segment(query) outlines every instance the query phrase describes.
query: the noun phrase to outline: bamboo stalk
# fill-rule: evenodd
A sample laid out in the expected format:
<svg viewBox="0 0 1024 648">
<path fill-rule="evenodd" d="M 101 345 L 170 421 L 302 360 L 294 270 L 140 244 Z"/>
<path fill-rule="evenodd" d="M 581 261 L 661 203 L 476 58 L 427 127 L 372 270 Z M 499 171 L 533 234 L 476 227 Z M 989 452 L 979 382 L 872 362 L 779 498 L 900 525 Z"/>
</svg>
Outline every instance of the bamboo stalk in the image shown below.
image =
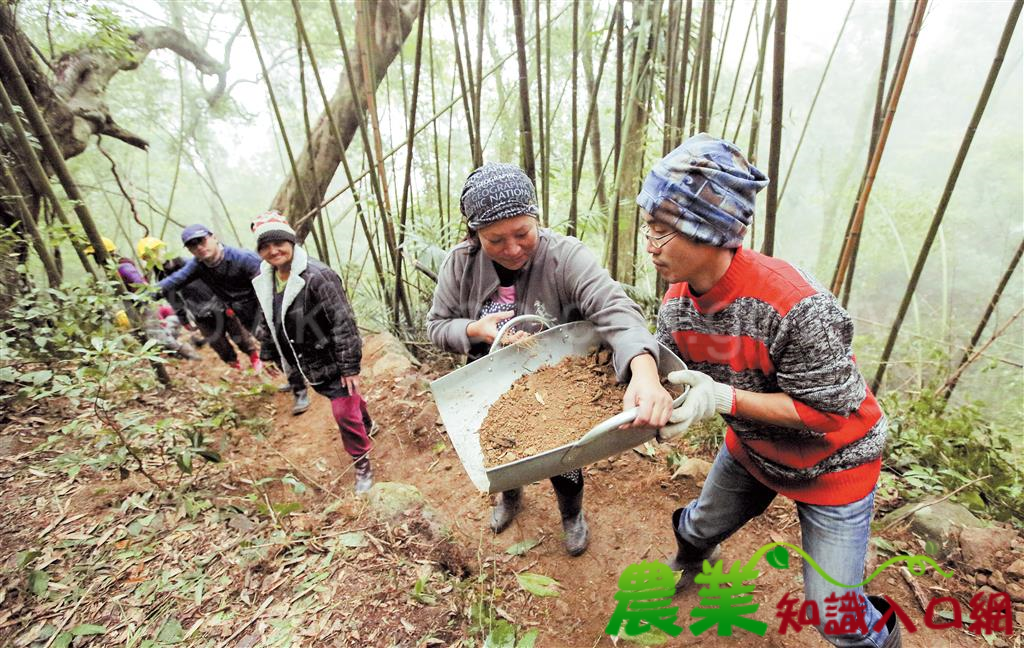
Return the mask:
<svg viewBox="0 0 1024 648">
<path fill-rule="evenodd" d="M 689 124 L 687 135 L 691 136 L 698 131 L 699 120 L 700 92 L 700 82 L 704 60 L 705 23 L 703 21 L 705 14 L 707 0 L 703 0 L 705 5 L 702 9 L 696 49 L 694 53 L 693 71 L 687 88 Z"/>
<path fill-rule="evenodd" d="M 735 131 L 731 141 L 738 142 L 740 133 L 746 114 L 747 107 L 749 106 L 757 75 L 757 68 L 758 64 L 756 61 L 752 72 L 744 98 L 741 111 L 737 121 Z M 759 21 L 755 19 L 755 29 L 757 33 L 756 39 L 760 41 L 760 32 L 761 26 Z M 756 10 L 756 2 L 755 4 L 755 12 Z"/>
<path fill-rule="evenodd" d="M 755 72 L 755 87 L 752 111 L 749 143 L 747 149 L 747 158 L 752 164 L 756 164 L 759 130 L 761 119 L 762 93 L 762 86 L 767 48 L 767 41 L 768 33 L 771 28 L 772 14 L 770 0 L 765 0 L 764 27 L 761 33 L 761 39 L 758 63 Z"/>
<path fill-rule="evenodd" d="M 895 77 L 886 112 L 876 145 L 873 149 L 863 189 L 857 201 L 857 208 L 848 238 L 845 242 L 836 274 L 831 290 L 834 294 L 838 294 L 850 262 L 854 241 L 859 238 L 864 215 L 876 172 L 879 166 L 905 80 L 922 21 L 927 0 L 916 0 L 914 10 L 908 29 L 908 37 L 904 53 L 901 57 L 900 65 Z"/>
<path fill-rule="evenodd" d="M 884 108 L 888 103 L 888 95 L 884 94 L 889 65 L 888 61 L 895 18 L 895 0 L 890 0 L 885 39 L 877 89 L 875 107 L 872 119 L 870 138 L 864 168 L 854 201 L 850 210 L 842 240 L 842 247 L 847 244 L 858 207 L 859 201 L 866 184 L 874 149 L 877 143 L 877 138 L 882 121 Z M 844 308 L 848 302 L 852 280 L 850 276 L 854 269 L 859 240 L 854 246 L 844 284 L 843 299 Z M 897 70 L 905 54 L 913 27 L 913 21 L 909 18 L 896 63 Z M 843 248 L 837 257 L 830 285 L 835 285 L 837 280 Z M 890 82 L 895 86 L 895 78 Z"/>
<path fill-rule="evenodd" d="M 535 70 L 537 90 L 537 125 L 539 152 L 539 160 L 541 172 L 539 180 L 543 182 L 543 190 L 542 195 L 547 192 L 547 185 L 549 181 L 548 171 L 545 164 L 547 141 L 547 131 L 545 127 L 545 122 L 542 74 L 542 53 L 540 9 L 540 0 L 535 0 L 534 12 L 535 24 Z M 546 205 L 542 200 L 542 207 L 546 212 Z"/>
<path fill-rule="evenodd" d="M 850 4 L 843 20 L 836 39 L 828 57 L 825 66 L 813 97 L 792 157 L 791 157 L 778 197 L 778 203 L 781 203 L 807 131 L 813 113 L 839 44 L 846 27 L 856 0 L 851 0 Z"/>
<path fill-rule="evenodd" d="M 0 69 L 4 83 L 0 84 L 0 95 L 5 105 L 5 112 L 11 103 L 6 91 L 10 86 L 14 87 L 21 107 L 33 128 L 48 163 L 55 173 L 69 199 L 75 201 L 75 210 L 80 222 L 95 250 L 94 254 L 101 265 L 113 272 L 113 264 L 107 264 L 110 259 L 91 214 L 66 164 L 62 154 L 53 136 L 12 57 L 3 38 L 0 38 Z M 143 331 L 141 319 L 132 302 L 128 299 L 123 281 L 113 281 L 116 291 L 124 297 L 123 303 L 129 318 L 137 330 L 137 334 L 141 342 L 145 343 L 147 337 Z M 170 378 L 163 364 L 153 361 L 151 365 L 159 382 L 164 385 L 170 385 Z M 43 168 L 31 146 L 27 150 L 29 158 L 34 160 L 33 168 Z"/>
<path fill-rule="evenodd" d="M 941 224 L 978 126 L 986 108 L 1021 11 L 1024 0 L 1015 0 L 1011 8 L 988 75 L 970 122 L 966 131 L 919 255 L 877 369 L 871 388 L 877 393 L 885 374 L 887 364 L 899 332 L 904 316 L 915 291 L 935 237 Z M 884 126 L 879 141 L 879 149 L 887 133 Z M 894 95 L 893 99 L 898 99 L 898 95 Z M 853 231 L 857 230 L 856 222 Z"/>
<path fill-rule="evenodd" d="M 939 391 L 946 402 L 948 402 L 962 375 L 971 358 L 975 357 L 974 350 L 999 302 L 1001 297 L 1024 253 L 1024 239 L 1022 239 L 1006 270 L 1000 280 L 994 293 L 990 299 L 981 319 L 962 354 L 952 375 Z"/>
<path fill-rule="evenodd" d="M 669 0 L 665 85 L 662 153 L 662 157 L 670 152 L 674 138 L 672 137 L 673 123 L 674 93 L 676 86 L 676 61 L 678 54 L 678 43 L 679 19 L 682 7 L 680 0 Z"/>
<path fill-rule="evenodd" d="M 418 99 L 423 43 L 423 30 L 426 19 L 427 0 L 419 0 L 419 19 L 417 29 L 417 40 L 414 67 L 412 93 L 409 114 L 409 123 L 407 133 L 407 151 L 404 181 L 402 193 L 398 237 L 398 263 L 396 267 L 395 284 L 396 296 L 392 311 L 393 320 L 397 322 L 398 314 L 399 295 L 402 291 L 403 257 L 405 239 L 409 192 L 411 183 L 416 113 Z M 410 312 L 406 312 L 406 321 L 411 326 L 413 322 Z"/>
<path fill-rule="evenodd" d="M 595 185 L 595 193 L 588 211 L 592 209 L 595 200 L 600 203 L 600 209 L 602 213 L 608 213 L 608 199 L 605 185 L 600 124 L 598 110 L 590 109 L 587 125 L 588 131 L 585 135 L 585 141 L 589 138 Z M 599 84 L 595 82 L 593 66 L 592 45 L 592 37 L 588 37 L 586 45 L 583 49 L 583 62 L 585 79 L 592 107 L 595 103 Z M 612 21 L 608 29 L 607 40 L 602 55 L 601 66 L 603 70 L 607 57 L 610 41 L 615 32 L 617 21 L 621 19 L 617 5 L 612 9 L 613 15 Z M 591 3 L 584 6 L 591 9 Z"/>
<path fill-rule="evenodd" d="M 782 122 L 784 106 L 784 80 L 786 24 L 788 5 L 788 0 L 777 0 L 774 33 L 772 87 L 772 116 L 770 136 L 769 163 L 768 175 L 773 180 L 768 184 L 762 253 L 772 257 L 774 250 L 775 227 L 778 203 L 778 183 L 774 180 L 778 177 L 780 163 Z"/>
<path fill-rule="evenodd" d="M 6 90 L 1 93 L 6 117 L 22 147 L 37 189 L 42 191 L 64 225 L 70 229 L 70 223 L 50 185 L 48 177 L 39 161 L 23 127 L 14 110 L 10 92 L 18 101 L 47 158 L 55 158 L 51 165 L 73 206 L 88 240 L 95 250 L 96 259 L 101 266 L 105 265 L 108 257 L 97 228 L 64 162 L 62 154 L 32 96 L 4 40 L 0 37 L 0 69 L 3 80 L 0 86 Z M 70 236 L 73 246 L 84 268 L 98 278 L 102 276 L 89 260 L 80 242 Z"/>
<path fill-rule="evenodd" d="M 432 127 L 435 176 L 435 190 L 438 206 L 438 216 L 442 223 L 448 224 L 449 214 L 445 213 L 442 190 L 440 160 L 436 119 L 429 120 Z M 437 113 L 435 80 L 434 47 L 434 41 L 432 33 L 432 20 L 430 16 L 430 2 L 427 6 L 428 13 L 427 18 L 428 39 L 430 40 L 429 54 L 430 68 L 431 112 Z"/>
<path fill-rule="evenodd" d="M 357 121 L 365 155 L 367 159 L 368 176 L 378 204 L 389 259 L 394 267 L 398 266 L 397 251 L 393 228 L 391 226 L 386 198 L 383 192 L 378 174 L 371 171 L 378 166 L 375 162 L 366 121 L 361 111 L 356 109 Z M 332 15 L 334 19 L 344 63 L 345 70 L 351 95 L 356 103 L 360 94 L 343 31 L 335 0 L 331 0 Z"/>
<path fill-rule="evenodd" d="M 529 84 L 526 51 L 525 26 L 523 0 L 512 0 L 519 79 L 518 88 L 520 104 L 520 120 L 521 164 L 528 177 L 536 184 L 536 173 L 534 165 L 534 156 L 529 96 Z"/>
<path fill-rule="evenodd" d="M 301 180 L 287 133 L 285 124 L 278 104 L 269 73 L 264 61 L 256 32 L 252 20 L 247 0 L 240 0 L 246 22 L 268 92 L 269 99 L 280 131 L 290 166 L 296 185 L 296 190 L 302 203 L 307 204 Z"/>
<path fill-rule="evenodd" d="M 622 150 L 618 156 L 614 177 L 614 198 L 612 220 L 616 227 L 612 237 L 618 251 L 615 257 L 615 268 L 624 259 L 629 262 L 623 270 L 631 273 L 634 265 L 631 256 L 635 236 L 631 229 L 632 219 L 628 221 L 629 225 L 624 228 L 620 216 L 621 205 L 630 189 L 623 189 L 623 174 L 628 163 L 631 168 L 638 151 L 644 148 L 642 142 L 631 142 L 630 148 L 625 148 L 625 137 L 621 137 L 620 142 Z M 642 113 L 643 97 L 637 95 L 646 66 L 643 57 L 645 30 L 651 29 L 645 13 L 640 13 L 639 34 L 633 39 L 629 78 L 629 92 L 622 95 L 626 101 L 626 109 L 623 116 L 623 133 L 628 134 L 640 131 L 637 113 Z M 627 236 L 627 242 L 621 237 L 623 228 Z"/>
<path fill-rule="evenodd" d="M 732 105 L 734 100 L 740 76 L 740 71 L 744 61 L 751 31 L 757 11 L 756 2 L 751 3 L 751 12 L 744 38 L 734 80 L 727 105 L 726 115 L 723 121 L 721 138 L 725 138 L 728 128 L 728 124 L 732 109 Z"/>
<path fill-rule="evenodd" d="M 617 176 L 622 140 L 622 106 L 624 75 L 624 18 L 618 21 L 616 32 L 616 68 L 612 156 L 615 175 Z M 609 217 L 610 229 L 608 258 L 608 269 L 612 279 L 618 279 L 618 239 L 619 235 L 617 183 L 613 180 L 613 190 L 612 195 L 614 199 L 610 207 Z M 621 17 L 624 0 L 620 0 L 615 4 Z"/>
<path fill-rule="evenodd" d="M 567 236 L 575 236 L 577 232 L 576 193 L 579 184 L 578 180 L 576 160 L 579 154 L 578 131 L 577 115 L 578 111 L 578 67 L 579 51 L 578 42 L 579 2 L 573 2 L 572 25 L 572 57 L 570 81 L 571 93 L 571 173 L 570 184 L 571 188 L 570 207 L 566 232 Z"/>
<path fill-rule="evenodd" d="M 381 179 L 371 171 L 367 173 L 378 203 L 387 252 L 393 268 L 397 268 L 400 262 L 396 239 L 386 204 L 386 198 L 382 191 Z M 359 94 L 351 61 L 335 0 L 331 0 L 330 4 L 348 81 L 351 95 L 355 102 Z M 374 169 L 375 165 L 367 125 L 360 110 L 356 110 L 358 128 L 362 140 L 364 152 L 367 158 L 368 169 Z M 410 322 L 411 314 L 404 291 L 400 288 L 396 288 L 395 297 Z M 396 318 L 392 323 L 397 329 L 399 323 Z M 364 84 L 369 84 L 368 78 L 363 78 Z M 387 290 L 381 289 L 387 295 Z M 368 24 L 365 29 L 369 29 Z"/>
<path fill-rule="evenodd" d="M 480 141 L 482 120 L 481 115 L 481 104 L 483 91 L 482 87 L 483 77 L 483 45 L 484 33 L 486 28 L 487 6 L 487 0 L 479 0 L 477 6 L 477 16 L 478 20 L 477 29 L 477 53 L 476 76 L 475 88 L 476 92 L 475 99 L 475 105 L 477 136 L 477 140 Z"/>
<path fill-rule="evenodd" d="M 476 130 L 474 126 L 474 118 L 471 100 L 473 96 L 470 87 L 471 81 L 467 83 L 459 41 L 458 27 L 456 19 L 452 0 L 447 0 L 448 11 L 452 28 L 456 67 L 462 93 L 462 100 L 466 116 L 472 158 L 474 167 L 480 167 L 483 163 L 483 159 L 479 141 L 476 136 Z"/>
<path fill-rule="evenodd" d="M 871 136 L 865 168 L 857 193 L 859 197 L 866 181 L 867 167 L 871 156 L 871 152 L 876 144 L 881 123 L 882 110 L 884 105 L 885 89 L 889 65 L 889 60 L 895 21 L 896 0 L 890 0 L 887 17 L 887 21 L 874 112 L 872 122 Z M 848 307 L 860 244 L 859 238 L 854 245 L 849 269 L 844 284 L 841 302 L 844 308 Z M 856 202 L 851 208 L 844 236 L 844 240 L 849 234 L 856 209 Z M 901 51 L 905 48 L 906 39 L 910 36 L 908 28 Z M 836 269 L 838 272 L 838 258 Z"/>
<path fill-rule="evenodd" d="M 470 96 L 470 105 L 473 111 L 473 126 L 476 132 L 476 140 L 481 153 L 483 148 L 480 137 L 481 131 L 481 116 L 479 110 L 480 89 L 476 84 L 468 31 L 468 21 L 466 15 L 465 0 L 459 0 L 459 14 L 464 47 L 467 79 Z M 454 37 L 458 39 L 458 32 Z M 477 61 L 477 68 L 481 62 Z"/>
<path fill-rule="evenodd" d="M 545 93 L 544 104 L 547 112 L 545 114 L 546 119 L 544 129 L 547 140 L 543 169 L 545 180 L 543 196 L 542 221 L 545 225 L 549 225 L 550 203 L 550 187 L 548 182 L 551 177 L 551 147 L 550 143 L 551 121 L 554 117 L 555 111 L 551 107 L 551 63 L 552 59 L 551 52 L 551 0 L 546 0 L 546 12 L 547 26 L 545 36 L 545 72 L 544 77 Z"/>
<path fill-rule="evenodd" d="M 20 119 L 14 110 L 14 106 L 4 86 L 0 83 L 0 106 L 4 119 L 10 126 L 15 136 L 14 146 L 4 138 L 5 142 L 13 152 L 17 147 L 17 156 L 24 166 L 23 170 L 35 190 L 48 201 L 51 208 L 65 229 L 73 248 L 86 272 L 96 277 L 100 276 L 95 267 L 89 260 L 79 240 L 71 234 L 71 227 L 68 218 L 55 194 L 47 176 L 37 157 L 33 153 L 32 146 Z"/>
<path fill-rule="evenodd" d="M 393 211 L 391 205 L 389 188 L 383 155 L 382 134 L 376 104 L 375 87 L 372 81 L 372 72 L 375 68 L 374 59 L 375 44 L 371 36 L 372 17 L 366 15 L 367 5 L 356 2 L 357 17 L 361 13 L 365 18 L 361 21 L 357 18 L 356 25 L 357 44 L 362 41 L 361 46 L 357 46 L 358 61 L 362 69 L 363 92 L 366 98 L 366 110 L 369 128 L 373 136 L 372 141 L 378 167 L 378 182 L 384 203 L 384 212 L 390 215 Z M 396 239 L 390 219 L 383 223 L 385 230 L 389 232 L 391 241 Z M 398 251 L 396 247 L 395 257 L 397 266 Z"/>
<path fill-rule="evenodd" d="M 702 47 L 700 71 L 699 108 L 697 127 L 699 132 L 704 132 L 708 130 L 710 115 L 710 107 L 709 103 L 710 95 L 710 76 L 712 44 L 714 29 L 714 0 L 704 0 L 704 7 L 701 20 L 702 36 Z"/>
<path fill-rule="evenodd" d="M 692 24 L 692 6 L 693 0 L 686 0 L 684 21 L 682 35 L 682 60 L 678 80 L 678 85 L 676 93 L 677 104 L 673 112 L 676 119 L 676 136 L 673 145 L 682 141 L 685 130 L 687 100 L 689 96 L 686 91 L 688 82 L 687 69 L 689 58 L 689 48 Z"/>
<path fill-rule="evenodd" d="M 298 64 L 302 114 L 304 130 L 307 146 L 311 147 L 313 138 L 309 119 L 308 102 L 302 41 L 298 24 L 298 19 L 296 16 L 296 49 Z M 318 256 L 325 264 L 330 265 L 329 255 L 326 245 L 326 237 L 323 228 L 323 219 L 318 209 L 313 226 L 309 231 L 313 236 L 314 243 L 316 247 Z M 311 156 L 309 170 L 313 187 L 319 187 L 319 182 L 315 167 L 315 162 Z M 319 223 L 319 233 L 315 226 Z"/>
<path fill-rule="evenodd" d="M 611 17 L 601 55 L 597 77 L 590 91 L 589 106 L 582 139 L 578 153 L 578 158 L 575 159 L 572 177 L 573 181 L 570 200 L 570 221 L 573 231 L 570 235 L 576 235 L 576 215 L 579 185 L 582 174 L 582 169 L 592 125 L 596 120 L 597 95 L 599 90 L 615 25 L 620 16 L 616 10 Z M 596 184 L 600 178 L 595 178 Z"/>
<path fill-rule="evenodd" d="M 7 194 L 6 198 L 11 202 L 25 230 L 29 233 L 31 242 L 44 268 L 49 285 L 53 288 L 59 288 L 61 283 L 61 274 L 45 242 L 39 229 L 18 188 L 17 183 L 11 172 L 10 167 L 5 163 L 0 165 L 3 169 L 3 187 Z"/>
<path fill-rule="evenodd" d="M 731 0 L 725 23 L 725 29 L 720 44 L 717 59 L 716 69 L 714 79 L 712 83 L 709 101 L 709 111 L 714 111 L 715 98 L 721 72 L 724 56 L 725 47 L 728 37 L 732 21 L 732 17 L 736 2 L 736 0 Z"/>
</svg>

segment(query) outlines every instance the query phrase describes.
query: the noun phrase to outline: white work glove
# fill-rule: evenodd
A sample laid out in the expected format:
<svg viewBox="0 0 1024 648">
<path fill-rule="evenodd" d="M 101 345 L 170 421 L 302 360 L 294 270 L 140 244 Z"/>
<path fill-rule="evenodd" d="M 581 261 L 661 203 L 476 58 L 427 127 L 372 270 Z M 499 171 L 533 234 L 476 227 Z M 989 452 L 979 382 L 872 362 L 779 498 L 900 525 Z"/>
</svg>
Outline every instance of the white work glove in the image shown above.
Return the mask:
<svg viewBox="0 0 1024 648">
<path fill-rule="evenodd" d="M 691 370 L 671 372 L 667 377 L 668 381 L 674 385 L 688 385 L 690 388 L 682 404 L 674 409 L 669 419 L 669 424 L 658 430 L 658 439 L 668 440 L 679 436 L 695 422 L 708 419 L 717 414 L 732 414 L 735 402 L 735 388 L 729 385 L 717 382 L 704 373 Z"/>
</svg>

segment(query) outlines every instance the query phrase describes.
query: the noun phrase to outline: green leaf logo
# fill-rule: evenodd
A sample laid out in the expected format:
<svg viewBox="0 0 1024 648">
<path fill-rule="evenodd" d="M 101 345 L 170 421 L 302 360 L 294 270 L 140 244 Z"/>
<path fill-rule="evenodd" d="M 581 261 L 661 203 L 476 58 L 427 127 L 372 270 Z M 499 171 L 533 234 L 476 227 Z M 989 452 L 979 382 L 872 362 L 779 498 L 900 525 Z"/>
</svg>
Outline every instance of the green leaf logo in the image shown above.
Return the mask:
<svg viewBox="0 0 1024 648">
<path fill-rule="evenodd" d="M 785 548 L 781 546 L 778 546 L 767 553 L 766 558 L 767 562 L 773 567 L 782 570 L 789 568 L 789 555 Z"/>
</svg>

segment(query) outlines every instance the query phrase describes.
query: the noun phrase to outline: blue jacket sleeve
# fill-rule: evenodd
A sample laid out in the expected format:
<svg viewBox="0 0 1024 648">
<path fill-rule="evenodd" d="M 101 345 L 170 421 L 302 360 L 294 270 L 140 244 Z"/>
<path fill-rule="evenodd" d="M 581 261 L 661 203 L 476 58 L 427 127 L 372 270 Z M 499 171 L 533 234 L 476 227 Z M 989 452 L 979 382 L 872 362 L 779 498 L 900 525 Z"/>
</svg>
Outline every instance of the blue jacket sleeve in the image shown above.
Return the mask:
<svg viewBox="0 0 1024 648">
<path fill-rule="evenodd" d="M 161 291 L 161 294 L 165 297 L 172 292 L 196 279 L 199 268 L 197 260 L 193 258 L 188 261 L 185 266 L 160 281 L 158 285 Z"/>
<path fill-rule="evenodd" d="M 230 248 L 234 253 L 236 266 L 241 269 L 249 279 L 259 274 L 261 261 L 260 257 L 255 253 L 251 251 L 238 248 Z"/>
</svg>

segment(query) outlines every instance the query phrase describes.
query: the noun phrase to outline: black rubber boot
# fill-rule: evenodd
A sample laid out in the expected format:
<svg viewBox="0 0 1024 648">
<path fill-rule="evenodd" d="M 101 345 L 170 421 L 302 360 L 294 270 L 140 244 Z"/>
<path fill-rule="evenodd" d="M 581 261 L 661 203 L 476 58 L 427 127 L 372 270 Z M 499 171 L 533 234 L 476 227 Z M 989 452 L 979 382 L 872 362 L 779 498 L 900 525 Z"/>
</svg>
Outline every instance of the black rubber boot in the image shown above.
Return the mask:
<svg viewBox="0 0 1024 648">
<path fill-rule="evenodd" d="M 491 530 L 497 535 L 506 529 L 521 509 L 522 495 L 522 489 L 518 488 L 500 493 L 496 499 L 496 503 L 492 510 L 490 525 Z"/>
<path fill-rule="evenodd" d="M 589 542 L 589 530 L 582 509 L 583 493 L 581 488 L 575 495 L 565 495 L 556 490 L 556 495 L 562 520 L 563 530 L 565 534 L 564 545 L 568 554 L 572 556 L 578 556 L 586 550 Z"/>
<path fill-rule="evenodd" d="M 902 645 L 900 627 L 896 616 L 894 613 L 887 621 L 887 626 L 889 634 L 886 640 L 880 648 L 901 648 Z M 889 604 L 884 598 L 876 596 L 868 596 L 868 599 L 875 609 L 884 615 L 890 608 Z"/>
<path fill-rule="evenodd" d="M 310 402 L 307 389 L 302 389 L 294 392 L 294 402 L 292 410 L 292 415 L 297 416 L 308 410 L 310 406 Z"/>
<path fill-rule="evenodd" d="M 368 455 L 364 455 L 354 461 L 355 475 L 355 491 L 358 496 L 367 493 L 371 488 L 373 484 L 373 472 Z"/>
<path fill-rule="evenodd" d="M 700 549 L 682 538 L 678 532 L 678 523 L 684 509 L 680 508 L 675 510 L 672 516 L 672 527 L 677 545 L 677 554 L 669 564 L 670 569 L 675 572 L 683 572 L 676 584 L 676 595 L 688 589 L 694 584 L 694 578 L 703 570 L 703 563 L 706 559 L 713 564 L 719 557 L 721 553 L 718 544 L 708 549 Z"/>
</svg>

